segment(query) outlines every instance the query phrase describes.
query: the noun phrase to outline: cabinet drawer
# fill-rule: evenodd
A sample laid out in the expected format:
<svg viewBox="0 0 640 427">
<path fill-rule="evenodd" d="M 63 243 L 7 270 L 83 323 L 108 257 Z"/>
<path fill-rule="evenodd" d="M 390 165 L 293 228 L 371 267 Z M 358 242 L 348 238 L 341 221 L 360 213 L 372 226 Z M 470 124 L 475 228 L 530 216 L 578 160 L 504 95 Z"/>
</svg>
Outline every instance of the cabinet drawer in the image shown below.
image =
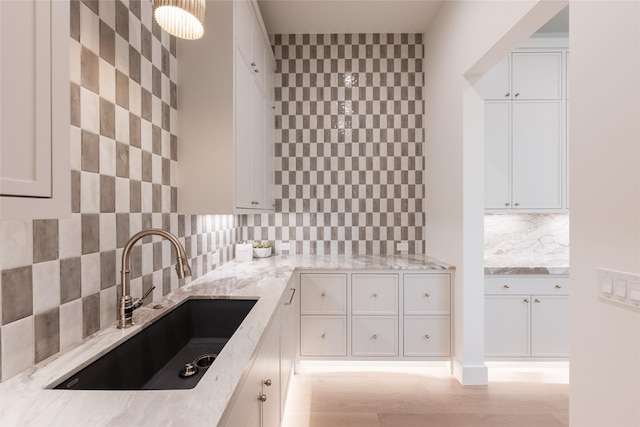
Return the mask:
<svg viewBox="0 0 640 427">
<path fill-rule="evenodd" d="M 441 274 L 406 274 L 404 277 L 404 315 L 450 315 L 450 276 Z"/>
<path fill-rule="evenodd" d="M 346 314 L 346 274 L 301 274 L 301 314 L 321 314 L 342 315 Z"/>
<path fill-rule="evenodd" d="M 404 356 L 450 356 L 450 316 L 408 316 L 404 318 Z"/>
<path fill-rule="evenodd" d="M 394 316 L 383 317 L 379 316 L 354 316 L 352 320 L 352 356 L 398 356 L 398 319 Z"/>
<path fill-rule="evenodd" d="M 346 356 L 346 316 L 301 316 L 300 342 L 301 356 Z"/>
<path fill-rule="evenodd" d="M 569 280 L 567 276 L 555 276 L 527 277 L 502 275 L 504 276 L 495 275 L 497 276 L 485 276 L 485 294 L 502 295 L 522 295 L 526 294 L 547 295 L 569 295 Z"/>
<path fill-rule="evenodd" d="M 354 315 L 365 315 L 369 314 L 386 315 L 397 315 L 398 311 L 398 287 L 399 279 L 397 274 L 352 274 L 352 310 Z"/>
</svg>

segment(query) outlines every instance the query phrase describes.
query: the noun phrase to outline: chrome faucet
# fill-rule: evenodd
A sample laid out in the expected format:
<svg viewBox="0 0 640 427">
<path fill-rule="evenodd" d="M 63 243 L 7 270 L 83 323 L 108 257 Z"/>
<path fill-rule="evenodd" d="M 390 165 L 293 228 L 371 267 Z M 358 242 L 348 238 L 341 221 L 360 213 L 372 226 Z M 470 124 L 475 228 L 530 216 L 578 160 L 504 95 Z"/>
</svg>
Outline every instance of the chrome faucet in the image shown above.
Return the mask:
<svg viewBox="0 0 640 427">
<path fill-rule="evenodd" d="M 188 276 L 191 276 L 191 269 L 187 261 L 186 255 L 183 247 L 177 238 L 172 234 L 161 229 L 147 229 L 139 232 L 130 238 L 124 248 L 122 258 L 122 268 L 121 272 L 122 294 L 118 302 L 118 328 L 127 328 L 133 326 L 133 311 L 143 305 L 142 301 L 156 286 L 152 286 L 141 298 L 133 298 L 130 294 L 130 253 L 133 246 L 136 242 L 144 237 L 152 235 L 158 235 L 169 240 L 175 249 L 177 257 L 177 262 L 175 268 L 179 279 L 183 279 Z"/>
</svg>

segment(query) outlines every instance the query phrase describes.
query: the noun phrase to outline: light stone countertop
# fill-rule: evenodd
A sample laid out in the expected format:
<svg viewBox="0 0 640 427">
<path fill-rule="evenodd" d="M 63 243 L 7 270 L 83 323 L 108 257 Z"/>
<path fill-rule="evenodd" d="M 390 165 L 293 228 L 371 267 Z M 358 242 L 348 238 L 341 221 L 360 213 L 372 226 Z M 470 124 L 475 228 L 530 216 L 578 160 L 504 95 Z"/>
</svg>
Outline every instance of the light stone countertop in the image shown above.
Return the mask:
<svg viewBox="0 0 640 427">
<path fill-rule="evenodd" d="M 496 255 L 495 254 L 485 256 L 484 265 L 484 271 L 485 275 L 569 275 L 569 261 L 568 256 L 548 255 L 537 254 L 529 256 L 522 255 L 512 256 L 505 254 Z"/>
<path fill-rule="evenodd" d="M 116 329 L 115 324 L 90 336 L 78 346 L 59 353 L 0 384 L 0 423 L 3 427 L 22 426 L 138 426 L 212 426 L 217 424 L 250 363 L 290 278 L 296 269 L 391 270 L 429 269 L 446 270 L 454 268 L 422 255 L 390 256 L 336 256 L 292 255 L 267 258 L 245 263 L 230 262 L 166 296 L 161 310 L 144 307 L 134 312 L 135 326 L 124 330 Z M 259 298 L 256 304 L 194 389 L 186 390 L 105 391 L 55 390 L 44 388 L 67 377 L 71 372 L 87 365 L 149 325 L 150 321 L 162 315 L 189 297 L 204 298 Z"/>
</svg>

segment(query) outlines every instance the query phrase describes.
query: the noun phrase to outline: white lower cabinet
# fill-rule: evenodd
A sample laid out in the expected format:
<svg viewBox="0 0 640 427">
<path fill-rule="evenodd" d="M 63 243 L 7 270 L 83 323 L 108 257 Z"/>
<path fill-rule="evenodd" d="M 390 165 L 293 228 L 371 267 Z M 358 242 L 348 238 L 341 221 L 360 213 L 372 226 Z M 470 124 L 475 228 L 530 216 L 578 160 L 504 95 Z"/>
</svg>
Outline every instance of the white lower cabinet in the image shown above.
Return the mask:
<svg viewBox="0 0 640 427">
<path fill-rule="evenodd" d="M 344 273 L 308 272 L 301 274 L 300 357 L 307 359 L 322 358 L 361 359 L 376 358 L 391 359 L 414 358 L 447 358 L 451 356 L 451 274 L 427 270 L 403 273 L 383 271 L 369 272 L 348 272 Z"/>
<path fill-rule="evenodd" d="M 543 276 L 517 277 L 493 277 L 485 279 L 485 353 L 486 357 L 513 358 L 531 357 L 540 358 L 568 358 L 568 279 L 564 277 Z"/>
<path fill-rule="evenodd" d="M 450 356 L 451 340 L 451 325 L 449 316 L 406 316 L 404 319 L 404 356 L 427 357 L 443 357 Z"/>
<path fill-rule="evenodd" d="M 284 408 L 284 404 L 289 383 L 294 365 L 297 329 L 295 319 L 297 312 L 296 286 L 292 285 L 285 292 L 268 328 L 263 337 L 252 365 L 235 399 L 230 402 L 228 407 L 230 411 L 221 425 L 228 427 L 276 427 L 280 425 Z"/>
<path fill-rule="evenodd" d="M 395 316 L 354 316 L 352 319 L 352 356 L 398 356 L 398 318 Z"/>
<path fill-rule="evenodd" d="M 301 350 L 301 356 L 347 356 L 346 343 L 346 316 L 316 316 L 302 315 L 300 320 L 301 324 L 300 328 L 301 332 L 300 342 Z"/>
<path fill-rule="evenodd" d="M 536 357 L 568 357 L 568 297 L 564 296 L 533 296 L 532 308 L 531 341 L 531 356 Z"/>
</svg>

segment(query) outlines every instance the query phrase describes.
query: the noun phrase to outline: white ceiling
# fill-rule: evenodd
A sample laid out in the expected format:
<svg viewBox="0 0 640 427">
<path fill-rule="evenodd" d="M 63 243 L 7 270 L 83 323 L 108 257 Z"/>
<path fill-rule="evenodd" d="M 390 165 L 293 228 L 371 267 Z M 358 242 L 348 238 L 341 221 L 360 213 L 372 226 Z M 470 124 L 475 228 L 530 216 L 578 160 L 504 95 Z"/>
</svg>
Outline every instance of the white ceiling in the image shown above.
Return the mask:
<svg viewBox="0 0 640 427">
<path fill-rule="evenodd" d="M 345 33 L 424 33 L 443 2 L 439 0 L 345 0 L 341 1 L 331 0 L 258 0 L 259 5 L 268 34 L 296 34 L 307 33 L 312 34 Z"/>
</svg>

